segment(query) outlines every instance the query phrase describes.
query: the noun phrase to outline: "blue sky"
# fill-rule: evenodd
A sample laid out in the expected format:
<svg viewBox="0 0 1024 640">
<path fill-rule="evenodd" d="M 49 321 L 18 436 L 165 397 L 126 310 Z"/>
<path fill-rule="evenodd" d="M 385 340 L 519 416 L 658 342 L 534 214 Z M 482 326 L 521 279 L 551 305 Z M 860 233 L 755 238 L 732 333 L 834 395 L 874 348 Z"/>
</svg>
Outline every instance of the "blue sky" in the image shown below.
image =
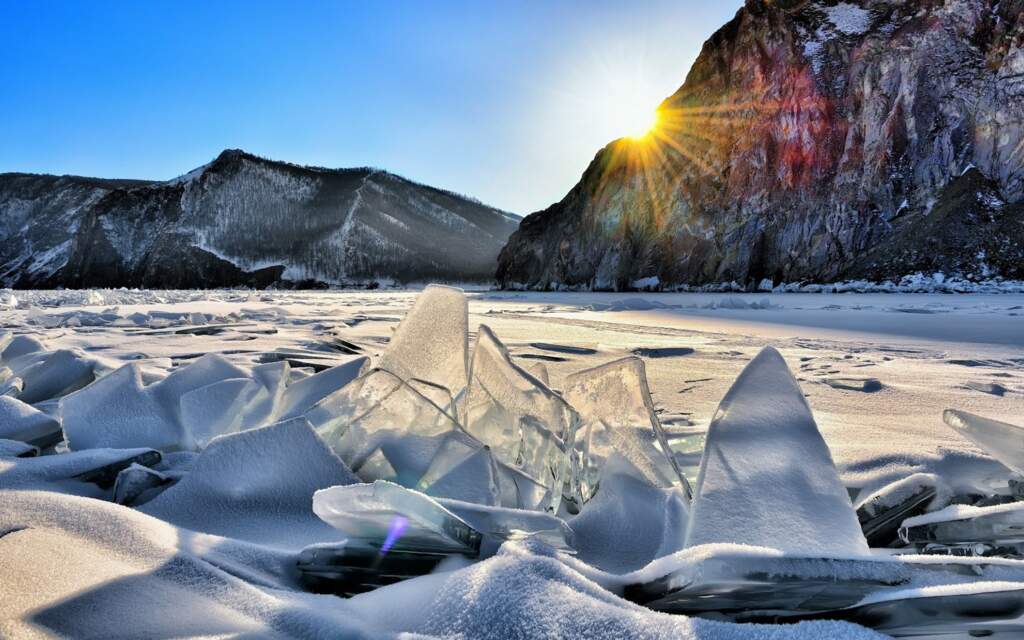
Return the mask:
<svg viewBox="0 0 1024 640">
<path fill-rule="evenodd" d="M 735 14 L 741 1 L 714 3 L 693 1 L 457 2 L 197 2 L 131 1 L 31 2 L 0 0 L 0 170 L 168 179 L 209 161 L 223 148 L 240 148 L 275 159 L 332 167 L 370 165 L 477 198 L 522 215 L 547 206 L 567 193 L 600 146 L 627 133 L 638 111 L 646 114 L 680 85 L 706 37 Z"/>
</svg>

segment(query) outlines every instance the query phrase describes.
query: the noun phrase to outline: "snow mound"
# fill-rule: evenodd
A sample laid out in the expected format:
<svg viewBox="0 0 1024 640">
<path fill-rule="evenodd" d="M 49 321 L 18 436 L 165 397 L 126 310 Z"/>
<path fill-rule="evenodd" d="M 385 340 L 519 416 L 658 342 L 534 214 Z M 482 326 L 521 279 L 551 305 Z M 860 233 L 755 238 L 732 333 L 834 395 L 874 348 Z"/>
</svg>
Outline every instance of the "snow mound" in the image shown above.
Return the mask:
<svg viewBox="0 0 1024 640">
<path fill-rule="evenodd" d="M 581 512 L 569 522 L 575 534 L 577 558 L 605 571 L 623 573 L 639 569 L 656 559 L 683 549 L 689 510 L 683 494 L 676 488 L 665 489 L 646 481 L 642 473 L 634 468 L 629 461 L 614 454 L 605 464 L 601 479 L 600 489 Z"/>
<path fill-rule="evenodd" d="M 329 637 L 366 638 L 371 632 L 353 619 L 340 599 L 297 592 L 287 571 L 289 555 L 269 548 L 183 530 L 128 508 L 108 503 L 45 492 L 4 492 L 0 520 L 0 560 L 0 596 L 4 603 L 4 637 L 34 637 L 41 632 L 62 637 L 125 638 L 231 637 L 264 638 Z"/>
<path fill-rule="evenodd" d="M 830 639 L 839 640 L 882 639 L 881 635 L 851 624 L 836 622 L 808 622 L 785 626 L 742 625 L 657 613 L 626 601 L 604 589 L 588 577 L 560 561 L 526 545 L 506 545 L 497 556 L 451 574 L 438 588 L 436 578 L 422 585 L 438 594 L 425 610 L 424 620 L 415 618 L 407 625 L 428 636 L 473 638 L 484 640 L 506 638 L 510 629 L 515 629 L 516 638 L 572 638 L 617 639 L 624 638 L 667 639 L 728 638 L 732 640 Z"/>
</svg>

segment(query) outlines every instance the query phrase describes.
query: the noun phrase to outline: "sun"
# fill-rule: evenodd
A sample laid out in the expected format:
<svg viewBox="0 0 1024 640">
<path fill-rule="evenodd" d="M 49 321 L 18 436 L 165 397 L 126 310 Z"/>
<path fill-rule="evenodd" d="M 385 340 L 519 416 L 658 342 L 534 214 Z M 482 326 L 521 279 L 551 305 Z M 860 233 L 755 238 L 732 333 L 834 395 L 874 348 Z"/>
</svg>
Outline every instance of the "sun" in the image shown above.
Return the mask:
<svg viewBox="0 0 1024 640">
<path fill-rule="evenodd" d="M 623 113 L 623 126 L 626 137 L 634 141 L 638 141 L 650 135 L 656 128 L 659 122 L 659 114 L 656 110 L 644 109 L 636 109 L 629 113 Z"/>
</svg>

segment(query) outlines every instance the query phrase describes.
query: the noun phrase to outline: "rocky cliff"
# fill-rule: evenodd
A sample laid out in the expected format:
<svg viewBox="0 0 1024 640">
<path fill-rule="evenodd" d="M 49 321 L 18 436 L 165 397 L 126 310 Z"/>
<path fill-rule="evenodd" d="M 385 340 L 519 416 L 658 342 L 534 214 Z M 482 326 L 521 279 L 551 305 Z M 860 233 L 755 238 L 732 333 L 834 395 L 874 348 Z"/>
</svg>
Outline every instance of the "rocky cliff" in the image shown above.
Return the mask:
<svg viewBox="0 0 1024 640">
<path fill-rule="evenodd" d="M 386 172 L 368 169 L 319 169 L 266 160 L 240 151 L 225 151 L 211 163 L 169 182 L 99 180 L 79 177 L 20 174 L 0 174 L 0 285 L 19 287 L 85 287 L 108 286 L 179 287 L 358 284 L 380 280 L 491 280 L 497 254 L 518 222 L 516 217 L 455 194 L 414 183 Z"/>
<path fill-rule="evenodd" d="M 625 288 L 644 277 L 665 286 L 731 282 L 750 285 L 762 282 L 831 281 L 848 278 L 886 279 L 931 269 L 969 277 L 1024 278 L 1024 0 L 857 0 L 847 2 L 751 0 L 706 43 L 681 88 L 659 106 L 659 126 L 644 139 L 615 141 L 599 152 L 578 183 L 561 202 L 525 218 L 500 255 L 497 276 L 503 286 Z"/>
</svg>

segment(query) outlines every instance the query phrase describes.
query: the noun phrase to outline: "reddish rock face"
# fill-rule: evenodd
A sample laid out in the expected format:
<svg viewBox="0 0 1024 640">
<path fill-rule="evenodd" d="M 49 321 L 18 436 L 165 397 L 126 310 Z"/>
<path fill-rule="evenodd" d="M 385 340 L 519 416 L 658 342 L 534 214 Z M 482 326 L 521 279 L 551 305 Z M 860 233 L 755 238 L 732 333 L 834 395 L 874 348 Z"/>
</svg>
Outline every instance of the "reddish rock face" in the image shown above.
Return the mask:
<svg viewBox="0 0 1024 640">
<path fill-rule="evenodd" d="M 800 280 L 826 281 L 850 277 L 888 278 L 930 268 L 965 275 L 1024 278 L 1024 0 L 870 0 L 791 2 L 751 1 L 707 41 L 682 87 L 660 106 L 660 126 L 643 141 L 617 140 L 599 152 L 578 183 L 561 202 L 526 218 L 499 256 L 497 278 L 504 286 L 626 288 L 633 280 L 656 275 L 663 285 Z"/>
</svg>

